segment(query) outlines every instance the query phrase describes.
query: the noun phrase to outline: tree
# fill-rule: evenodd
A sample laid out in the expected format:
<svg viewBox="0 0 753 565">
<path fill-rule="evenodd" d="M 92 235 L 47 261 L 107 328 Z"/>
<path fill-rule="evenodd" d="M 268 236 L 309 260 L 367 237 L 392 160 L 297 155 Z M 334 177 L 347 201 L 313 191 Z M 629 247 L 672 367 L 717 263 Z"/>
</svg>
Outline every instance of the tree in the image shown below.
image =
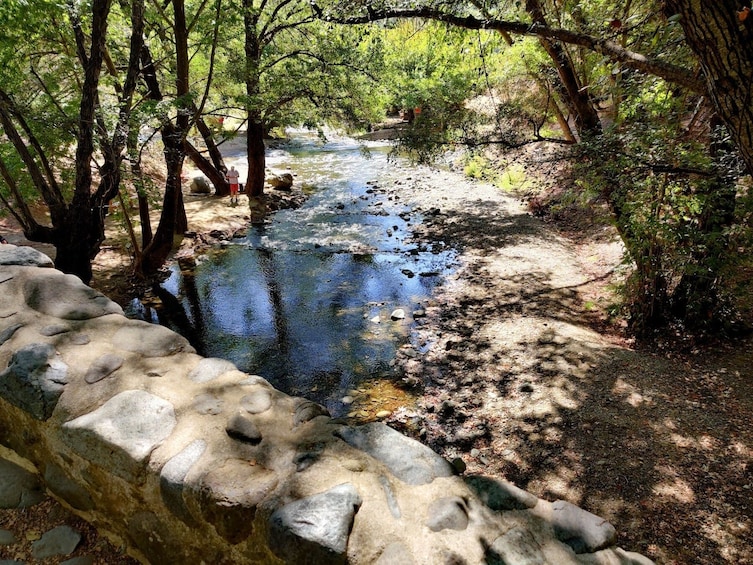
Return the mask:
<svg viewBox="0 0 753 565">
<path fill-rule="evenodd" d="M 101 113 L 100 77 L 105 57 L 108 24 L 111 8 L 111 0 L 93 0 L 90 14 L 79 13 L 77 5 L 70 3 L 65 17 L 55 6 L 41 6 L 42 12 L 7 9 L 0 14 L 6 19 L 4 29 L 18 33 L 35 33 L 41 41 L 38 45 L 25 40 L 17 43 L 3 42 L 3 58 L 28 62 L 33 70 L 30 77 L 17 63 L 5 66 L 5 84 L 16 90 L 0 92 L 0 121 L 8 143 L 13 148 L 15 165 L 4 161 L 0 168 L 11 198 L 3 197 L 3 202 L 19 221 L 29 239 L 53 244 L 56 249 L 55 266 L 64 272 L 76 274 L 86 283 L 92 278 L 91 261 L 96 255 L 104 238 L 104 216 L 107 205 L 119 190 L 122 149 L 126 141 L 132 100 L 138 67 L 133 65 L 140 47 L 140 34 L 130 42 L 131 64 L 125 70 L 125 78 L 115 94 L 115 116 L 108 120 Z M 40 225 L 26 202 L 23 185 L 41 196 L 49 211 L 51 226 Z M 61 64 L 58 70 L 49 60 L 43 63 L 36 49 L 51 44 Z M 93 189 L 92 165 L 95 155 L 95 140 L 99 142 L 103 163 L 99 168 L 99 185 Z M 65 170 L 70 148 L 65 140 L 71 132 L 76 138 L 73 179 Z M 130 16 L 132 28 L 140 29 L 144 3 L 134 0 Z M 65 20 L 70 35 L 41 21 L 50 15 Z M 85 21 L 89 22 L 89 34 L 84 33 Z M 34 91 L 36 96 L 18 95 Z M 17 45 L 26 45 L 27 49 L 19 50 Z M 77 106 L 76 118 L 70 113 Z M 79 65 L 71 64 L 76 57 Z"/>
<path fill-rule="evenodd" d="M 666 0 L 666 7 L 670 17 L 678 17 L 687 41 L 700 62 L 708 93 L 718 114 L 727 128 L 743 160 L 747 173 L 753 175 L 753 20 L 749 9 L 732 0 L 696 0 L 690 1 Z"/>
</svg>

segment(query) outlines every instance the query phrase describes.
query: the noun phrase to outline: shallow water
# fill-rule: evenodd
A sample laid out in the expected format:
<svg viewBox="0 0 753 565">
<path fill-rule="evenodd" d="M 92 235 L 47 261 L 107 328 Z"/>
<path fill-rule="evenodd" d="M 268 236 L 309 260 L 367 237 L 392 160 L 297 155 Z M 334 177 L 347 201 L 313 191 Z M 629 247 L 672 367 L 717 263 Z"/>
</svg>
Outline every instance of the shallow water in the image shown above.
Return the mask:
<svg viewBox="0 0 753 565">
<path fill-rule="evenodd" d="M 354 140 L 336 140 L 323 144 L 314 138 L 300 138 L 268 152 L 268 166 L 276 171 L 290 171 L 309 197 L 301 209 L 279 211 L 266 226 L 250 228 L 246 239 L 239 239 L 205 256 L 191 273 L 182 273 L 176 266 L 163 286 L 163 300 L 180 306 L 179 312 L 157 311 L 159 321 L 185 334 L 203 355 L 229 359 L 245 372 L 262 375 L 283 392 L 302 395 L 325 404 L 335 416 L 348 413 L 348 393 L 368 380 L 394 377 L 391 364 L 397 348 L 411 339 L 411 329 L 436 284 L 452 270 L 455 256 L 453 250 L 425 249 L 407 241 L 411 226 L 422 218 L 378 188 L 407 178 L 407 167 L 388 162 L 386 146 L 370 145 L 368 158 Z M 399 308 L 405 312 L 405 319 L 393 320 L 390 315 Z M 228 160 L 242 170 L 245 164 L 240 156 Z"/>
</svg>

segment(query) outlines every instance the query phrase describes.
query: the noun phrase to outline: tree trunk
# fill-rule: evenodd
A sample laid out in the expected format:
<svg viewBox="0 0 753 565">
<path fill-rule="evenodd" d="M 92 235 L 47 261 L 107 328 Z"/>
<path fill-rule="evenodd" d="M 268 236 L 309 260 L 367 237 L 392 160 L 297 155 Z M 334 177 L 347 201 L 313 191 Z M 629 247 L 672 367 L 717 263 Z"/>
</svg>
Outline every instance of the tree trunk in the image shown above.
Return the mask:
<svg viewBox="0 0 753 565">
<path fill-rule="evenodd" d="M 247 134 L 247 148 L 248 172 L 246 190 L 249 197 L 259 197 L 263 194 L 265 178 L 265 158 L 264 129 L 259 119 L 255 117 L 250 117 Z"/>
<path fill-rule="evenodd" d="M 183 132 L 172 124 L 166 124 L 162 129 L 167 176 L 162 210 L 158 226 L 150 243 L 143 251 L 141 262 L 136 264 L 136 271 L 143 276 L 154 275 L 166 260 L 173 247 L 175 235 L 179 227 L 179 214 L 182 207 L 181 172 L 184 158 L 183 145 Z"/>
<path fill-rule="evenodd" d="M 143 251 L 141 262 L 136 264 L 136 272 L 144 276 L 153 275 L 164 263 L 173 247 L 175 234 L 184 232 L 187 228 L 187 220 L 183 203 L 181 176 L 185 153 L 185 138 L 190 126 L 190 113 L 187 108 L 179 107 L 173 124 L 167 117 L 161 129 L 167 174 L 162 210 L 159 224 L 151 242 Z M 173 0 L 176 66 L 176 93 L 179 100 L 187 100 L 189 92 L 189 72 L 188 33 L 183 0 Z M 154 91 L 157 86 L 149 88 Z"/>
<path fill-rule="evenodd" d="M 680 21 L 689 45 L 699 58 L 706 81 L 709 94 L 717 112 L 725 124 L 742 158 L 748 173 L 753 175 L 753 15 L 749 14 L 742 21 L 737 12 L 743 4 L 736 0 L 665 0 L 668 13 L 681 15 Z"/>
<path fill-rule="evenodd" d="M 202 155 L 200 151 L 187 140 L 185 140 L 185 148 L 186 156 L 193 162 L 200 171 L 206 175 L 209 181 L 215 186 L 215 196 L 226 196 L 230 193 L 229 185 L 224 174 L 226 170 L 219 169 L 210 162 L 207 158 Z"/>
<path fill-rule="evenodd" d="M 248 173 L 246 185 L 246 193 L 250 199 L 258 199 L 262 196 L 264 187 L 265 165 L 264 127 L 257 100 L 260 89 L 260 74 L 259 68 L 262 47 L 258 35 L 259 12 L 254 6 L 253 0 L 243 0 L 245 40 L 244 44 L 245 56 L 245 76 L 247 100 L 246 107 L 248 121 L 247 132 L 247 147 Z"/>
<path fill-rule="evenodd" d="M 582 86 L 568 53 L 561 44 L 544 37 L 539 37 L 539 41 L 553 62 L 561 82 L 560 92 L 565 103 L 570 111 L 575 117 L 575 126 L 581 137 L 599 135 L 602 131 L 600 120 L 589 93 L 589 89 Z M 547 25 L 539 0 L 526 0 L 526 9 L 534 23 L 544 26 Z"/>
</svg>

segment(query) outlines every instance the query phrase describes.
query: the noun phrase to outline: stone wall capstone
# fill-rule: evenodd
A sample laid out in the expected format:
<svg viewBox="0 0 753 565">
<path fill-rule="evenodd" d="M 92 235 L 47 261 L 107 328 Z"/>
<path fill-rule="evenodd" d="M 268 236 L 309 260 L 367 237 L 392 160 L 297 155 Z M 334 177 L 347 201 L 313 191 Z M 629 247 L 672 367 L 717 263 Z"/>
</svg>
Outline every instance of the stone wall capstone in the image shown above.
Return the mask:
<svg viewBox="0 0 753 565">
<path fill-rule="evenodd" d="M 260 376 L 247 375 L 225 360 L 200 358 L 185 339 L 162 327 L 125 318 L 119 306 L 74 278 L 52 269 L 50 259 L 27 248 L 0 245 L 0 443 L 37 472 L 40 483 L 66 506 L 127 546 L 129 553 L 146 564 L 197 564 L 293 563 L 298 564 L 435 564 L 448 563 L 645 565 L 651 560 L 616 547 L 616 529 L 600 518 L 564 501 L 549 502 L 494 477 L 456 475 L 453 466 L 426 447 L 378 422 L 355 427 L 329 417 L 323 406 L 281 393 Z"/>
</svg>

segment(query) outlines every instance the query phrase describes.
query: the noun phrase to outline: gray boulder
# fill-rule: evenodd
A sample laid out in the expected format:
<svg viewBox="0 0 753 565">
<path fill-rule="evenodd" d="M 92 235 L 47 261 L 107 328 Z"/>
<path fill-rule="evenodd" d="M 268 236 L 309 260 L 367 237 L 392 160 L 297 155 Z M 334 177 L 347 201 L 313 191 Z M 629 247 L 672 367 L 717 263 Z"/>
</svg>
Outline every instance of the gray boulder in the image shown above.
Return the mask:
<svg viewBox="0 0 753 565">
<path fill-rule="evenodd" d="M 353 485 L 345 482 L 325 492 L 292 502 L 275 511 L 269 519 L 269 544 L 274 553 L 288 563 L 325 564 L 346 564 L 346 553 L 348 540 L 355 516 L 362 503 L 361 498 Z"/>
<path fill-rule="evenodd" d="M 287 191 L 291 190 L 293 182 L 293 178 L 292 174 L 288 173 L 284 173 L 280 175 L 272 175 L 266 179 L 267 182 L 272 188 L 283 191 Z"/>
<path fill-rule="evenodd" d="M 23 246 L 19 246 L 8 244 L 0 245 L 0 265 L 11 266 L 32 266 L 49 268 L 53 267 L 53 261 L 45 254 L 31 247 Z"/>
<path fill-rule="evenodd" d="M 211 191 L 211 187 L 208 181 L 208 179 L 202 176 L 193 177 L 190 184 L 190 194 L 210 194 Z"/>
<path fill-rule="evenodd" d="M 43 421 L 49 419 L 53 412 L 68 380 L 67 374 L 68 366 L 56 357 L 56 351 L 54 347 L 48 344 L 31 344 L 16 351 L 13 355 L 7 369 L 0 374 L 0 396 L 12 404 L 27 412 L 37 419 Z"/>
</svg>

